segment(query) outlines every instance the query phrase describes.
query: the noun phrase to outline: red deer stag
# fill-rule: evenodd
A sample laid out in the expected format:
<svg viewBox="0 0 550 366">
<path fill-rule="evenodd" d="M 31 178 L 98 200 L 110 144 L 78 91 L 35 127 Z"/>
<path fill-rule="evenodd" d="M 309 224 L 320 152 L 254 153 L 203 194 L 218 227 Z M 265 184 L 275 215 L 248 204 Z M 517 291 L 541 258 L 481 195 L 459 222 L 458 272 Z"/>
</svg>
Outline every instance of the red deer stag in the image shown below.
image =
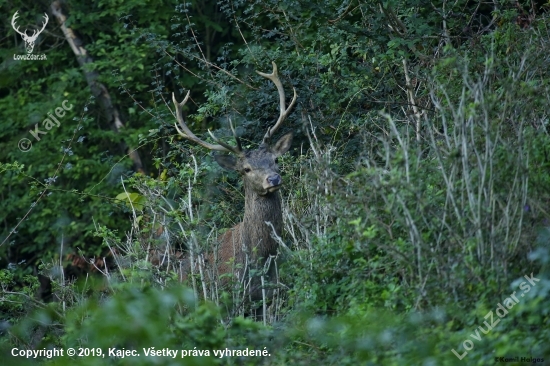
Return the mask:
<svg viewBox="0 0 550 366">
<path fill-rule="evenodd" d="M 231 274 L 236 267 L 241 269 L 236 279 L 245 284 L 245 275 L 251 267 L 264 265 L 269 257 L 277 254 L 278 245 L 272 236 L 273 229 L 280 236 L 282 229 L 282 209 L 279 189 L 282 185 L 282 179 L 279 173 L 278 162 L 277 158 L 287 152 L 291 145 L 293 134 L 289 133 L 280 138 L 273 146 L 270 139 L 281 125 L 295 104 L 297 96 L 294 88 L 294 96 L 288 108 L 285 107 L 285 93 L 279 77 L 276 65 L 273 61 L 273 70 L 272 74 L 257 73 L 273 82 L 278 90 L 280 101 L 280 115 L 274 126 L 268 129 L 258 149 L 244 151 L 231 123 L 231 127 L 236 143 L 235 147 L 218 139 L 209 131 L 211 137 L 218 144 L 211 144 L 196 137 L 183 120 L 182 113 L 182 108 L 189 98 L 189 91 L 183 101 L 179 104 L 173 95 L 177 119 L 181 128 L 176 125 L 176 129 L 181 136 L 210 150 L 230 153 L 234 155 L 214 155 L 216 162 L 223 168 L 236 171 L 243 177 L 245 192 L 245 208 L 243 221 L 225 233 L 218 237 L 219 246 L 215 255 L 208 255 L 209 263 L 214 263 L 218 274 Z M 252 300 L 265 299 L 265 291 L 260 291 L 260 285 L 258 280 L 254 279 L 249 285 Z M 267 278 L 273 278 L 275 265 L 270 265 L 267 274 Z M 266 223 L 271 223 L 272 227 Z"/>
</svg>

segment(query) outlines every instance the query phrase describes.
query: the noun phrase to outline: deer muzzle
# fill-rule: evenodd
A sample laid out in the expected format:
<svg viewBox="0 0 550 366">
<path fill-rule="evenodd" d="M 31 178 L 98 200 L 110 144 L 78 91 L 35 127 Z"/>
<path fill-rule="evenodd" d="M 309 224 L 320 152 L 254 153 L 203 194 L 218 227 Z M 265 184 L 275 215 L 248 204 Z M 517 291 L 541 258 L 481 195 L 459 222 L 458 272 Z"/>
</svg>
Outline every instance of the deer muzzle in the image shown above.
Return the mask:
<svg viewBox="0 0 550 366">
<path fill-rule="evenodd" d="M 277 188 L 277 190 L 282 183 L 282 179 L 280 175 L 278 174 L 274 174 L 272 175 L 271 175 L 266 178 L 269 190 L 273 190 L 273 188 Z"/>
</svg>

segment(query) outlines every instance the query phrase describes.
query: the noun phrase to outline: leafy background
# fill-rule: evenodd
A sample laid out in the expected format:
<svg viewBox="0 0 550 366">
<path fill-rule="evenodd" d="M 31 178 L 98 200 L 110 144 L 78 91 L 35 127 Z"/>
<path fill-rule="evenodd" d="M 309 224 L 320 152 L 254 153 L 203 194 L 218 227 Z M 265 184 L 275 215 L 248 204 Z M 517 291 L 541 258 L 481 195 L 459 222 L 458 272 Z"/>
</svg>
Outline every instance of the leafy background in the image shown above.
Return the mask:
<svg viewBox="0 0 550 366">
<path fill-rule="evenodd" d="M 78 36 L 94 62 L 81 68 L 46 1 L 2 3 L 0 50 L 0 218 L 1 348 L 13 365 L 39 362 L 9 356 L 11 348 L 36 349 L 53 347 L 210 349 L 268 347 L 270 358 L 192 357 L 177 361 L 166 358 L 108 359 L 113 364 L 385 364 L 488 364 L 497 356 L 550 358 L 548 343 L 549 257 L 548 44 L 548 4 L 543 1 L 374 1 L 224 1 L 134 1 L 60 2 L 69 26 Z M 207 246 L 215 235 L 239 221 L 244 207 L 239 177 L 221 172 L 207 152 L 178 138 L 173 127 L 171 92 L 180 100 L 189 89 L 193 98 L 184 111 L 192 129 L 201 133 L 210 128 L 219 136 L 229 136 L 227 117 L 231 117 L 247 147 L 254 147 L 277 116 L 277 94 L 254 70 L 269 71 L 271 60 L 278 64 L 287 94 L 294 85 L 300 99 L 280 132 L 295 131 L 294 149 L 281 160 L 284 173 L 284 241 L 291 250 L 284 255 L 280 281 L 286 285 L 266 325 L 251 320 L 227 297 L 203 299 L 196 289 L 184 290 L 177 280 L 187 249 L 197 244 Z M 524 274 L 541 279 L 496 326 L 479 340 L 469 336 L 485 323 L 485 315 L 520 287 Z M 48 55 L 45 61 L 15 61 L 12 54 L 24 54 L 22 39 L 11 28 L 11 17 L 19 9 L 21 28 L 40 25 L 44 11 L 50 20 L 33 51 Z M 25 154 L 16 145 L 66 99 L 74 108 Z M 108 92 L 126 127 L 116 132 L 84 77 L 93 71 Z M 61 358 L 39 361 L 52 364 L 105 364 L 105 358 Z M 138 149 L 144 172 L 137 174 L 127 149 Z M 155 252 L 171 249 L 171 262 L 156 261 Z M 463 354 L 466 338 L 475 345 L 461 361 L 450 350 Z"/>
</svg>

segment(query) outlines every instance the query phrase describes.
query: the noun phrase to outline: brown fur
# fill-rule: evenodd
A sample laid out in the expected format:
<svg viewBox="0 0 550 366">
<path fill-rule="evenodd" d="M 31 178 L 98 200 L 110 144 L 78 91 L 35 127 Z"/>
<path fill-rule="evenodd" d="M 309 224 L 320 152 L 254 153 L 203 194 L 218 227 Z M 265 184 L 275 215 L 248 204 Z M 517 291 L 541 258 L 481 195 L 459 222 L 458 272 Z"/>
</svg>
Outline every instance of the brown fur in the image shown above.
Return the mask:
<svg viewBox="0 0 550 366">
<path fill-rule="evenodd" d="M 262 269 L 268 258 L 277 253 L 278 243 L 272 238 L 273 230 L 280 237 L 282 226 L 281 200 L 278 191 L 282 184 L 277 165 L 277 158 L 289 150 L 292 140 L 292 133 L 285 135 L 272 146 L 268 145 L 272 136 L 280 127 L 296 103 L 297 97 L 295 88 L 293 88 L 293 97 L 287 109 L 284 89 L 278 75 L 277 65 L 272 61 L 273 70 L 271 74 L 256 71 L 261 76 L 272 81 L 278 90 L 280 113 L 276 123 L 268 129 L 259 148 L 252 151 L 244 151 L 230 119 L 230 126 L 238 146 L 233 146 L 220 140 L 210 133 L 211 137 L 217 144 L 213 144 L 200 139 L 189 129 L 184 120 L 182 109 L 190 96 L 190 90 L 182 102 L 177 102 L 175 94 L 172 94 L 177 122 L 175 127 L 181 137 L 214 151 L 230 152 L 236 155 L 215 155 L 216 160 L 220 166 L 240 173 L 243 178 L 245 190 L 245 209 L 243 221 L 218 238 L 219 245 L 208 258 L 208 263 L 213 264 L 216 274 L 237 274 L 236 279 L 247 287 L 253 299 L 262 298 L 257 275 L 249 286 L 246 275 L 251 268 Z M 273 278 L 274 266 L 270 265 L 267 274 L 268 279 Z M 229 283 L 226 275 L 221 285 Z M 273 228 L 265 223 L 270 222 Z"/>
<path fill-rule="evenodd" d="M 207 257 L 210 264 L 214 264 L 215 271 L 218 275 L 231 274 L 237 275 L 236 280 L 243 283 L 250 268 L 262 270 L 268 257 L 277 255 L 278 243 L 273 237 L 273 229 L 265 222 L 270 222 L 275 230 L 276 235 L 280 236 L 282 231 L 282 209 L 279 191 L 282 181 L 276 161 L 277 157 L 289 150 L 292 139 L 292 134 L 286 134 L 272 147 L 263 144 L 258 150 L 244 152 L 241 156 L 217 155 L 216 160 L 222 167 L 235 170 L 241 174 L 244 180 L 245 196 L 245 209 L 243 221 L 220 236 L 216 250 Z M 249 286 L 253 300 L 261 299 L 260 283 L 259 279 L 255 277 Z M 268 269 L 266 281 L 273 278 L 275 265 L 271 264 Z M 221 284 L 226 285 L 230 282 L 228 277 L 224 275 L 225 279 Z"/>
</svg>

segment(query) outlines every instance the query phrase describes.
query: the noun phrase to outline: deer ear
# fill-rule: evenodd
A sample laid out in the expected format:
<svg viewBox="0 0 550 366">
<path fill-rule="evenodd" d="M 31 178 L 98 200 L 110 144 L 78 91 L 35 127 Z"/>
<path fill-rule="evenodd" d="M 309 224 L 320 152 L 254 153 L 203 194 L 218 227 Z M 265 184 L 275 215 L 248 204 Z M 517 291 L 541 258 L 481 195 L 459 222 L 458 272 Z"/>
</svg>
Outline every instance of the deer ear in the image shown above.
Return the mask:
<svg viewBox="0 0 550 366">
<path fill-rule="evenodd" d="M 230 170 L 235 170 L 236 168 L 237 161 L 235 157 L 231 155 L 214 155 L 214 158 L 219 165 L 223 168 Z"/>
<path fill-rule="evenodd" d="M 282 155 L 288 151 L 290 149 L 293 137 L 293 133 L 291 132 L 290 132 L 279 139 L 271 149 L 272 153 L 276 155 L 277 157 Z"/>
</svg>

